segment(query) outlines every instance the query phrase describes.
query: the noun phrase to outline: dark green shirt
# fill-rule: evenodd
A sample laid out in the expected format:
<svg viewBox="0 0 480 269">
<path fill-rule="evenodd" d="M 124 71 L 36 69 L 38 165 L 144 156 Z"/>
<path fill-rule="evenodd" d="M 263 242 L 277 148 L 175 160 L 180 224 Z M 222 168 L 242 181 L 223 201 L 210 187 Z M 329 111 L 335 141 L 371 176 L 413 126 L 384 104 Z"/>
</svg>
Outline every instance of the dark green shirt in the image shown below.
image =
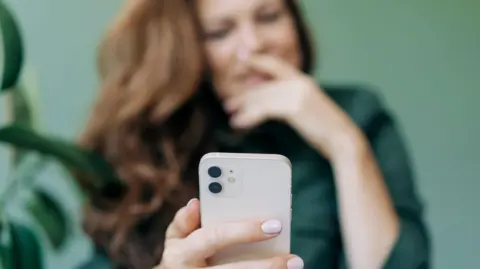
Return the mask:
<svg viewBox="0 0 480 269">
<path fill-rule="evenodd" d="M 342 243 L 334 181 L 331 167 L 328 161 L 303 141 L 296 132 L 287 126 L 272 122 L 266 124 L 240 139 L 236 139 L 220 129 L 217 136 L 221 151 L 230 152 L 268 153 L 283 154 L 291 160 L 293 169 L 292 196 L 292 253 L 299 255 L 304 260 L 306 269 L 324 269 L 347 268 Z M 391 114 L 383 107 L 380 99 L 369 91 L 351 87 L 324 87 L 325 91 L 338 105 L 344 109 L 367 136 L 383 174 L 396 210 L 401 219 L 401 231 L 396 243 L 385 264 L 385 269 L 405 269 L 430 268 L 430 249 L 429 238 L 423 218 L 423 206 L 416 189 L 409 157 Z M 83 268 L 108 268 L 106 259 L 99 255 Z"/>
</svg>

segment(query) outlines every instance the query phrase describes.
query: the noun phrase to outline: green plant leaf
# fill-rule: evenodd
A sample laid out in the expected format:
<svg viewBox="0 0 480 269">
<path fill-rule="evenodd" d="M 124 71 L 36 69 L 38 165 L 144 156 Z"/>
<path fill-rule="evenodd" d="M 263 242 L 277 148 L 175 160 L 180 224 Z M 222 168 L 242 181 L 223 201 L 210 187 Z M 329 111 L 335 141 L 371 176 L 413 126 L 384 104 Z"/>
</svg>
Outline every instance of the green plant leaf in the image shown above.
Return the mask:
<svg viewBox="0 0 480 269">
<path fill-rule="evenodd" d="M 62 247 L 68 236 L 71 226 L 66 213 L 61 206 L 60 202 L 55 200 L 46 190 L 34 186 L 35 179 L 48 162 L 48 158 L 38 154 L 32 153 L 25 157 L 20 164 L 16 166 L 10 176 L 9 184 L 0 192 L 0 211 L 4 211 L 7 207 L 10 201 L 12 201 L 24 190 L 26 195 L 24 200 L 26 208 L 29 214 L 41 228 L 53 248 L 57 250 Z"/>
<path fill-rule="evenodd" d="M 0 143 L 8 144 L 18 149 L 33 151 L 43 155 L 51 157 L 60 162 L 75 172 L 83 175 L 81 184 L 85 191 L 101 191 L 110 186 L 124 186 L 123 182 L 119 180 L 115 172 L 109 164 L 102 158 L 94 153 L 85 151 L 80 149 L 73 144 L 61 139 L 41 135 L 29 128 L 19 125 L 10 125 L 0 129 Z"/>
<path fill-rule="evenodd" d="M 7 90 L 16 84 L 19 77 L 23 62 L 24 57 L 23 52 L 23 46 L 19 29 L 15 20 L 11 12 L 1 0 L 0 2 L 0 26 L 2 34 L 3 44 L 3 69 L 1 86 L 0 91 Z"/>
<path fill-rule="evenodd" d="M 36 268 L 40 269 L 44 267 L 42 249 L 39 241 L 34 232 L 26 227 L 26 226 L 15 223 L 9 223 L 4 220 L 0 226 L 0 268 L 5 269 L 27 269 Z"/>
<path fill-rule="evenodd" d="M 13 253 L 15 261 L 16 269 L 25 269 L 38 268 L 40 269 L 44 267 L 43 260 L 43 256 L 42 247 L 37 237 L 32 230 L 29 229 L 25 226 L 13 223 L 11 225 L 13 244 Z"/>
<path fill-rule="evenodd" d="M 0 216 L 0 269 L 14 269 L 15 267 L 14 263 L 15 259 L 13 247 L 13 243 L 12 234 L 11 228 L 4 216 Z"/>
<path fill-rule="evenodd" d="M 27 203 L 28 210 L 31 215 L 42 228 L 54 249 L 59 249 L 63 244 L 68 236 L 69 230 L 71 226 L 68 225 L 68 220 L 65 213 L 60 206 L 49 194 L 42 190 L 34 190 L 34 191 Z"/>
</svg>

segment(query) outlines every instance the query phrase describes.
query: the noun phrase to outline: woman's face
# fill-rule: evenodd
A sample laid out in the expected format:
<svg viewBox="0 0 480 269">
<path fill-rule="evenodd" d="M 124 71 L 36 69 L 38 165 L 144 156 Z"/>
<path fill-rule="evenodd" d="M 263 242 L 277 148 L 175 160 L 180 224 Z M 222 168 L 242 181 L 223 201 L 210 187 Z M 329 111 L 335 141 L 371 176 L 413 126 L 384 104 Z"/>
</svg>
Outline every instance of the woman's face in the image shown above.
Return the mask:
<svg viewBox="0 0 480 269">
<path fill-rule="evenodd" d="M 204 46 L 208 67 L 211 73 L 214 86 L 220 99 L 225 99 L 268 80 L 267 76 L 249 68 L 245 63 L 245 59 L 251 54 L 267 54 L 279 57 L 290 64 L 300 69 L 302 62 L 298 35 L 293 18 L 286 6 L 285 0 L 196 0 L 196 8 L 202 31 Z"/>
</svg>

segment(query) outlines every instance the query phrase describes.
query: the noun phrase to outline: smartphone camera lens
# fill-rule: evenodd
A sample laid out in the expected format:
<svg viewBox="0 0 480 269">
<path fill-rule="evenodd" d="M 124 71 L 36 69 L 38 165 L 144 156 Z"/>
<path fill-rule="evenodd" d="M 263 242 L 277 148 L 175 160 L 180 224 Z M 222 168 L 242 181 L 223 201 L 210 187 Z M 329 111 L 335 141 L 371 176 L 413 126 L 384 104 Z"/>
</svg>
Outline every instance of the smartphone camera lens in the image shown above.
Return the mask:
<svg viewBox="0 0 480 269">
<path fill-rule="evenodd" d="M 209 189 L 211 193 L 216 194 L 220 193 L 221 192 L 223 188 L 221 184 L 217 182 L 214 182 L 209 184 Z"/>
<path fill-rule="evenodd" d="M 222 172 L 220 168 L 216 166 L 215 166 L 208 168 L 208 175 L 213 178 L 219 178 L 221 176 Z"/>
</svg>

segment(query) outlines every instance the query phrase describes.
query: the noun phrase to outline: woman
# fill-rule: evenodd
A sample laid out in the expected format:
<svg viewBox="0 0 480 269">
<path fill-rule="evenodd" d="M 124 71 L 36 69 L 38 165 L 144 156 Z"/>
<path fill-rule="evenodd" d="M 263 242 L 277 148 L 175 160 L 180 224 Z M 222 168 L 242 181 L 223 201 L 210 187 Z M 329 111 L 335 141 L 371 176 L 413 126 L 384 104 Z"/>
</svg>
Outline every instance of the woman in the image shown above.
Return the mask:
<svg viewBox="0 0 480 269">
<path fill-rule="evenodd" d="M 88 125 L 81 139 L 81 145 L 102 155 L 113 165 L 128 187 L 123 190 L 112 189 L 94 197 L 87 209 L 85 225 L 87 232 L 112 264 L 120 268 L 208 268 L 206 258 L 222 247 L 242 242 L 266 240 L 276 235 L 262 232 L 262 223 L 255 221 L 227 224 L 212 230 L 199 228 L 199 201 L 191 198 L 197 195 L 197 166 L 201 155 L 211 151 L 275 153 L 286 155 L 293 163 L 292 255 L 267 260 L 225 265 L 217 269 L 242 268 L 429 268 L 428 238 L 422 218 L 422 206 L 416 194 L 407 155 L 392 119 L 373 94 L 357 88 L 319 86 L 308 73 L 312 70 L 313 55 L 307 31 L 294 0 L 133 0 L 128 3 L 108 33 L 100 51 L 100 70 L 103 80 L 102 90 Z"/>
</svg>

